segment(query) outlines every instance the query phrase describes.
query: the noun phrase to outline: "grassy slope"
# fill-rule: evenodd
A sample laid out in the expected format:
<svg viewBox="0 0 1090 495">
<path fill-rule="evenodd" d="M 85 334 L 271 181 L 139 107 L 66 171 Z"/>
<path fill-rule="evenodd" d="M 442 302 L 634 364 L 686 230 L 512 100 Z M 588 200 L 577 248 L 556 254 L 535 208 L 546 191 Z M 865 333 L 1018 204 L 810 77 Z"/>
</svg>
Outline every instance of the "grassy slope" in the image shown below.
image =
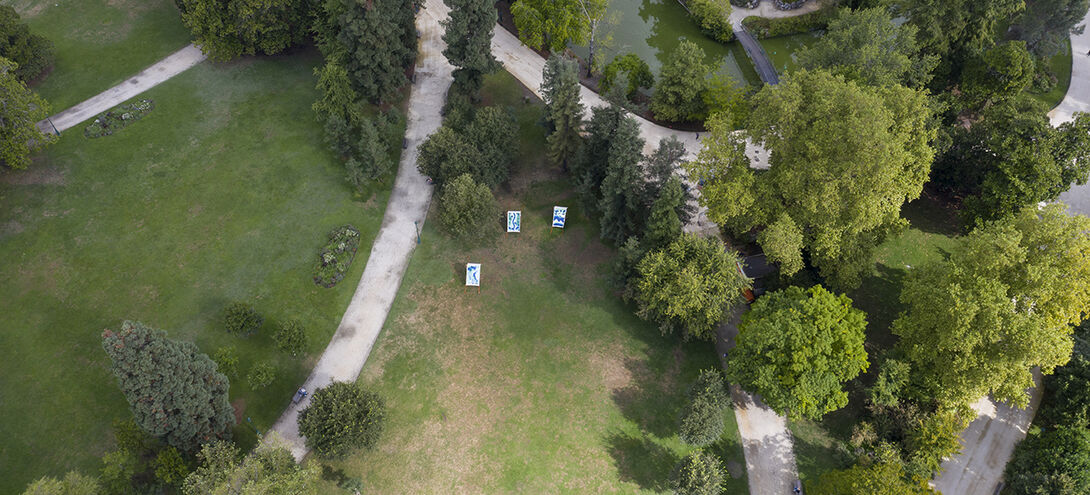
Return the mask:
<svg viewBox="0 0 1090 495">
<path fill-rule="evenodd" d="M 55 113 L 109 88 L 189 43 L 191 39 L 172 0 L 0 0 L 16 8 L 34 33 L 48 37 L 55 45 L 56 61 L 52 72 L 33 88 L 50 102 Z"/>
<path fill-rule="evenodd" d="M 544 130 L 537 124 L 541 107 L 523 105 L 518 84 L 505 73 L 489 77 L 488 100 L 517 107 L 523 145 L 509 189 L 499 193 L 503 208 L 523 210 L 523 232 L 500 237 L 486 247 L 468 248 L 436 232 L 434 215 L 424 230 L 423 242 L 414 255 L 384 331 L 359 380 L 388 399 L 388 427 L 376 449 L 333 464 L 350 476 L 364 479 L 366 493 L 486 493 L 631 492 L 663 490 L 671 467 L 689 450 L 676 439 L 676 422 L 686 386 L 700 369 L 716 366 L 712 347 L 705 342 L 682 344 L 639 319 L 607 288 L 604 280 L 613 251 L 600 243 L 594 223 L 583 216 L 564 177 L 542 163 Z M 723 444 L 717 448 L 724 456 L 744 466 L 733 414 L 728 413 Z M 482 262 L 482 292 L 463 288 L 464 262 Z M 571 206 L 567 230 L 551 229 L 547 224 L 554 203 Z M 745 480 L 732 480 L 728 493 L 745 493 Z"/>
<path fill-rule="evenodd" d="M 365 203 L 353 201 L 341 168 L 323 145 L 322 133 L 309 107 L 315 96 L 312 68 L 321 60 L 314 54 L 247 60 L 225 65 L 202 64 L 146 93 L 157 105 L 150 115 L 111 137 L 84 139 L 81 127 L 69 131 L 25 173 L 0 176 L 0 257 L 8 261 L 0 266 L 0 314 L 4 315 L 0 337 L 0 454 L 0 494 L 20 490 L 29 479 L 74 468 L 97 473 L 97 456 L 110 446 L 110 420 L 128 416 L 127 404 L 117 388 L 100 345 L 100 331 L 134 318 L 167 330 L 172 338 L 194 340 L 207 354 L 228 343 L 239 347 L 243 377 L 256 360 L 273 359 L 280 378 L 264 391 L 251 392 L 244 378 L 232 379 L 232 397 L 262 430 L 272 423 L 333 332 L 361 274 L 389 193 L 384 190 Z M 332 290 L 319 288 L 310 280 L 312 265 L 329 229 L 345 223 L 355 224 L 364 235 L 357 258 L 344 282 Z M 219 320 L 226 301 L 238 298 L 253 300 L 267 321 L 257 336 L 244 340 L 226 335 Z M 304 363 L 277 353 L 270 337 L 277 320 L 298 317 L 308 330 L 310 355 Z M 243 443 L 251 441 L 248 428 L 238 427 Z"/>
</svg>

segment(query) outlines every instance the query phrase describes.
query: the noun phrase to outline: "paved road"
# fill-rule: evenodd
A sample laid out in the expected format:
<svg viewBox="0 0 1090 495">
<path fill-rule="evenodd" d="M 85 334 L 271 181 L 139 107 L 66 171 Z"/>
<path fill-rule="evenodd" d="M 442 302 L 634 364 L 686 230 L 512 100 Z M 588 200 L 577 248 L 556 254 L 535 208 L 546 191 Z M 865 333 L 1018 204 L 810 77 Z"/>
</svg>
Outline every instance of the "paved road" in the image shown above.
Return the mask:
<svg viewBox="0 0 1090 495">
<path fill-rule="evenodd" d="M 204 61 L 207 57 L 194 45 L 190 44 L 159 61 L 136 75 L 109 89 L 93 97 L 50 117 L 57 129 L 63 131 L 70 128 L 138 95 L 147 90 Z M 43 120 L 37 124 L 42 132 L 51 133 L 53 129 L 48 120 Z"/>
<path fill-rule="evenodd" d="M 1073 58 L 1071 83 L 1064 100 L 1048 114 L 1054 126 L 1071 120 L 1076 112 L 1090 112 L 1090 54 L 1090 12 L 1082 21 L 1086 28 L 1082 34 L 1071 36 Z M 1072 212 L 1090 216 L 1090 184 L 1081 186 L 1075 186 L 1060 196 L 1060 200 L 1068 204 Z"/>
<path fill-rule="evenodd" d="M 446 92 L 452 81 L 452 68 L 441 53 L 445 45 L 440 38 L 443 31 L 438 21 L 446 16 L 448 10 L 441 0 L 427 0 L 426 6 L 417 17 L 416 24 L 421 36 L 416 65 L 416 81 L 412 88 L 409 102 L 406 135 L 408 147 L 402 154 L 397 177 L 386 208 L 382 226 L 374 242 L 361 280 L 336 332 L 303 386 L 312 391 L 336 381 L 354 381 L 358 376 L 383 326 L 416 243 L 417 233 L 415 223 L 424 224 L 433 189 L 417 171 L 418 145 L 441 125 L 440 111 L 444 103 Z M 308 404 L 309 398 L 297 406 L 288 407 L 272 428 L 282 436 L 297 460 L 302 460 L 307 451 L 297 425 L 298 412 Z"/>
</svg>

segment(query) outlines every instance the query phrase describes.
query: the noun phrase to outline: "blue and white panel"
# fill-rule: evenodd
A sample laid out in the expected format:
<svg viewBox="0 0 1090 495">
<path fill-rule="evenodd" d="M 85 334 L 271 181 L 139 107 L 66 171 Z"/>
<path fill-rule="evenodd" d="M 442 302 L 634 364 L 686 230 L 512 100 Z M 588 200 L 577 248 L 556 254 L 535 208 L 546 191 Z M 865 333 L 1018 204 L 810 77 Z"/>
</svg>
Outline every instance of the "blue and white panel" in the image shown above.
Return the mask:
<svg viewBox="0 0 1090 495">
<path fill-rule="evenodd" d="M 554 206 L 552 223 L 552 227 L 564 228 L 566 220 L 567 207 Z"/>
<path fill-rule="evenodd" d="M 481 264 L 477 263 L 467 263 L 466 270 L 466 275 L 465 286 L 480 286 L 480 274 Z"/>
</svg>

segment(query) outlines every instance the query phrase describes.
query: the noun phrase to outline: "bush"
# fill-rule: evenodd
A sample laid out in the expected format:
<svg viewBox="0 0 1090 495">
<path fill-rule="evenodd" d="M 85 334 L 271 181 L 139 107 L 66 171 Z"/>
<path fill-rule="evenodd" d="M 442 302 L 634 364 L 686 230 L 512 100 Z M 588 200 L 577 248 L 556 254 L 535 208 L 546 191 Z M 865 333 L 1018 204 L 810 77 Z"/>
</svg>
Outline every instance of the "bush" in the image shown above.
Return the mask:
<svg viewBox="0 0 1090 495">
<path fill-rule="evenodd" d="M 357 448 L 373 448 L 381 434 L 386 412 L 384 401 L 378 395 L 363 389 L 354 383 L 336 382 L 328 386 L 317 390 L 312 397 L 310 405 L 299 414 L 298 421 L 299 430 L 306 438 L 306 445 L 321 457 L 330 458 L 342 457 Z"/>
<path fill-rule="evenodd" d="M 1032 432 L 1016 448 L 1005 474 L 1009 485 L 1008 490 L 1004 492 L 1016 495 L 1026 495 L 1042 493 L 1090 493 L 1090 431 L 1083 428 L 1072 428 L 1063 427 L 1042 433 Z M 1041 488 L 1053 488 L 1048 491 L 1040 491 Z M 1067 488 L 1062 491 L 1056 488 Z"/>
<path fill-rule="evenodd" d="M 263 322 L 263 318 L 258 314 L 252 305 L 242 302 L 237 301 L 232 303 L 226 308 L 225 315 L 225 327 L 229 333 L 241 336 L 250 336 L 256 332 Z"/>
<path fill-rule="evenodd" d="M 343 279 L 353 261 L 360 242 L 360 232 L 353 225 L 344 225 L 333 230 L 327 235 L 328 241 L 319 254 L 318 261 L 315 267 L 314 283 L 322 287 L 331 288 Z"/>
<path fill-rule="evenodd" d="M 122 104 L 100 115 L 89 125 L 85 128 L 84 135 L 89 138 L 96 138 L 111 135 L 147 115 L 154 107 L 154 101 L 147 99 L 141 99 L 134 102 Z"/>
<path fill-rule="evenodd" d="M 705 33 L 722 42 L 729 42 L 734 40 L 735 36 L 729 19 L 732 9 L 728 0 L 688 0 L 688 6 L 690 12 Z"/>
<path fill-rule="evenodd" d="M 216 364 L 219 372 L 232 377 L 237 376 L 239 359 L 237 350 L 235 346 L 225 346 L 216 350 L 212 358 Z"/>
<path fill-rule="evenodd" d="M 273 335 L 279 349 L 293 356 L 303 353 L 306 346 L 306 336 L 303 325 L 296 320 L 288 320 L 280 323 L 277 332 Z"/>
<path fill-rule="evenodd" d="M 676 495 L 717 495 L 722 493 L 722 485 L 729 476 L 724 469 L 721 461 L 716 455 L 698 449 L 684 458 L 674 470 L 670 485 Z"/>
<path fill-rule="evenodd" d="M 598 91 L 603 94 L 608 92 L 617 76 L 623 73 L 627 79 L 626 93 L 629 98 L 633 98 L 637 90 L 641 87 L 650 89 L 654 84 L 654 76 L 647 63 L 634 53 L 627 54 L 616 57 L 603 68 L 603 72 Z"/>
<path fill-rule="evenodd" d="M 680 419 L 679 437 L 687 444 L 701 447 L 714 443 L 721 437 L 724 427 L 723 416 L 724 410 L 731 402 L 724 382 L 722 373 L 713 369 L 701 371 L 695 382 L 691 386 L 689 392 L 689 404 L 683 412 Z"/>
<path fill-rule="evenodd" d="M 247 381 L 249 382 L 251 389 L 256 390 L 262 389 L 268 386 L 275 380 L 277 373 L 277 369 L 270 362 L 264 361 L 254 365 L 251 369 L 247 376 Z"/>
<path fill-rule="evenodd" d="M 154 471 L 156 479 L 167 485 L 176 486 L 180 484 L 188 474 L 189 470 L 179 451 L 173 447 L 167 447 L 159 452 L 154 461 Z"/>
<path fill-rule="evenodd" d="M 443 187 L 439 204 L 440 223 L 443 229 L 452 236 L 458 238 L 481 238 L 497 231 L 489 224 L 495 222 L 500 214 L 499 207 L 487 185 L 476 183 L 470 174 L 463 174 Z"/>
<path fill-rule="evenodd" d="M 0 56 L 16 63 L 18 67 L 15 71 L 15 76 L 23 82 L 27 82 L 41 75 L 54 62 L 53 43 L 42 36 L 31 34 L 27 25 L 22 23 L 15 9 L 7 5 L 0 5 Z"/>
<path fill-rule="evenodd" d="M 742 22 L 744 29 L 758 39 L 768 38 L 808 32 L 825 29 L 832 20 L 836 18 L 838 12 L 834 4 L 830 3 L 816 11 L 794 17 L 774 18 L 766 18 L 754 16 L 746 17 Z"/>
</svg>

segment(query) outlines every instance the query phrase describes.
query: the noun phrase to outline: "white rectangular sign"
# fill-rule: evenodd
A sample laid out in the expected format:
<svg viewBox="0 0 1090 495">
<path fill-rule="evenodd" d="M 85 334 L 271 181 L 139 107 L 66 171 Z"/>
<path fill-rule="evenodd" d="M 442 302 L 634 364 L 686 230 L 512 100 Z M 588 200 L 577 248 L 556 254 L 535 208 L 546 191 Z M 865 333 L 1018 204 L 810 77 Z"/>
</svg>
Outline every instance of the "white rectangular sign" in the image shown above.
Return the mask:
<svg viewBox="0 0 1090 495">
<path fill-rule="evenodd" d="M 507 232 L 520 232 L 521 222 L 521 211 L 507 211 Z"/>
<path fill-rule="evenodd" d="M 566 220 L 567 207 L 554 206 L 552 223 L 552 227 L 564 228 Z"/>
<path fill-rule="evenodd" d="M 465 286 L 480 286 L 480 272 L 481 264 L 477 263 L 467 263 L 466 268 L 466 275 Z"/>
</svg>

